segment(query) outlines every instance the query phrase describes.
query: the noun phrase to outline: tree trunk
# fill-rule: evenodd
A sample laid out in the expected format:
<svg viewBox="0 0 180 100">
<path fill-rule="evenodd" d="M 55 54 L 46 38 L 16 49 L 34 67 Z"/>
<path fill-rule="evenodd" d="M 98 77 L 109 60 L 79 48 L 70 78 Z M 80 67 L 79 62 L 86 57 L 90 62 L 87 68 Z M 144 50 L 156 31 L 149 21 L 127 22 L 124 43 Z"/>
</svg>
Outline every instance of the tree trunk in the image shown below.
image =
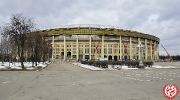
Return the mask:
<svg viewBox="0 0 180 100">
<path fill-rule="evenodd" d="M 36 48 L 38 48 L 36 44 L 35 49 L 35 66 L 37 66 L 37 59 L 38 53 L 37 55 L 38 49 Z"/>
<path fill-rule="evenodd" d="M 24 50 L 24 48 L 22 46 L 21 53 L 21 58 L 20 56 L 21 65 L 22 69 L 26 68 L 24 66 L 24 62 L 23 64 L 24 60 L 24 54 L 23 56 L 24 52 L 23 48 Z"/>
</svg>

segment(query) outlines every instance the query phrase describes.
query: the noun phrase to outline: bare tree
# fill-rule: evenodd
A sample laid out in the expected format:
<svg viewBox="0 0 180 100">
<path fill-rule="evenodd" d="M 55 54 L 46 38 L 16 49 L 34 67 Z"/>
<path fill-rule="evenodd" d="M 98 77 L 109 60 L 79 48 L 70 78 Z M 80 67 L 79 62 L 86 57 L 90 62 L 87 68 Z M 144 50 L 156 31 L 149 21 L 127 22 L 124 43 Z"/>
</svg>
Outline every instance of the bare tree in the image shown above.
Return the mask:
<svg viewBox="0 0 180 100">
<path fill-rule="evenodd" d="M 49 58 L 48 54 L 49 55 L 52 55 L 50 51 L 51 51 L 51 45 L 49 41 L 46 41 L 46 34 L 39 33 L 41 32 L 39 31 L 35 31 L 29 34 L 28 35 L 26 48 L 28 51 L 28 53 L 31 59 L 32 65 L 33 67 L 35 62 L 35 66 L 37 66 L 37 62 L 43 61 L 44 62 L 48 60 Z"/>
<path fill-rule="evenodd" d="M 41 33 L 42 38 L 41 36 L 41 60 L 44 62 L 48 60 L 49 61 L 51 55 L 52 57 L 52 48 L 51 41 L 49 41 L 45 38 L 47 38 L 47 35 L 45 34 L 42 35 Z"/>
<path fill-rule="evenodd" d="M 52 46 L 51 41 L 46 40 L 46 37 L 43 38 L 43 43 L 42 52 L 43 62 L 47 61 L 47 59 L 49 63 L 50 62 L 50 58 L 52 55 Z"/>
<path fill-rule="evenodd" d="M 24 51 L 26 39 L 27 33 L 29 33 L 33 31 L 34 29 L 35 24 L 34 23 L 32 19 L 31 18 L 23 17 L 22 14 L 13 14 L 10 19 L 10 23 L 7 23 L 6 27 L 5 25 L 4 28 L 4 34 L 8 35 L 10 39 L 14 41 L 14 42 L 17 47 L 17 53 L 21 63 L 22 69 L 24 69 L 24 63 L 23 65 L 24 59 Z"/>
</svg>

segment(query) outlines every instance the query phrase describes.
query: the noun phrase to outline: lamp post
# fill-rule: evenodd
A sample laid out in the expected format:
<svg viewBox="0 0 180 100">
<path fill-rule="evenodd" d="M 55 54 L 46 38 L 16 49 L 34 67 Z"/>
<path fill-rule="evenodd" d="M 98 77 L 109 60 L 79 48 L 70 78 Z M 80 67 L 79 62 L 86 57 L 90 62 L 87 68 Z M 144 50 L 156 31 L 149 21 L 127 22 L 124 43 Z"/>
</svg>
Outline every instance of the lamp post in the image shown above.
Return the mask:
<svg viewBox="0 0 180 100">
<path fill-rule="evenodd" d="M 145 68 L 144 67 L 142 59 L 142 50 L 143 46 L 140 41 L 139 44 L 137 46 L 139 54 L 140 61 L 139 62 L 139 66 L 137 67 L 141 68 Z"/>
</svg>

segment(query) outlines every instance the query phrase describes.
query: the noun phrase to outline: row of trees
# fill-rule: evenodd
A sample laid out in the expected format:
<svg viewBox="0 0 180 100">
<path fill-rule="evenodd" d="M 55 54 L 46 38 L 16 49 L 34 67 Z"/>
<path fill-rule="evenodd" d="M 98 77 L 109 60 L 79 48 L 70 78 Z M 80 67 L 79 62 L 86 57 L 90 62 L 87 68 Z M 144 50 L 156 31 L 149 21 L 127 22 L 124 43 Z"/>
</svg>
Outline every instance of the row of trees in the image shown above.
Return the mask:
<svg viewBox="0 0 180 100">
<path fill-rule="evenodd" d="M 37 66 L 37 62 L 43 61 L 44 62 L 48 60 L 52 54 L 52 49 L 51 45 L 49 41 L 46 41 L 46 37 L 48 37 L 44 34 L 42 34 L 36 29 L 35 24 L 31 18 L 23 17 L 22 14 L 13 14 L 10 19 L 10 22 L 1 27 L 1 44 L 0 48 L 1 54 L 1 58 L 0 58 L 2 62 L 5 61 L 13 62 L 14 61 L 20 61 L 21 63 L 22 68 L 24 68 L 24 64 L 23 62 L 27 61 L 31 61 L 32 62 L 32 66 Z"/>
</svg>

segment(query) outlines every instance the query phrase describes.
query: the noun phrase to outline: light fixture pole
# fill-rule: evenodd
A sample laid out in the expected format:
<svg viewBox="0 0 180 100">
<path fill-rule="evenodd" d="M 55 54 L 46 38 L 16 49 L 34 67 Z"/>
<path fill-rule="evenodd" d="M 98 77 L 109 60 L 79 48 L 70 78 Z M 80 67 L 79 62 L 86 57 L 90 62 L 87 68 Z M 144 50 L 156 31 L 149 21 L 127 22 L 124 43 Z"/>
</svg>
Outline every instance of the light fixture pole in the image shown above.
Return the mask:
<svg viewBox="0 0 180 100">
<path fill-rule="evenodd" d="M 140 41 L 138 45 L 137 45 L 139 53 L 139 55 L 140 59 L 138 68 L 144 68 L 143 62 L 142 59 L 142 50 L 143 46 Z"/>
</svg>

